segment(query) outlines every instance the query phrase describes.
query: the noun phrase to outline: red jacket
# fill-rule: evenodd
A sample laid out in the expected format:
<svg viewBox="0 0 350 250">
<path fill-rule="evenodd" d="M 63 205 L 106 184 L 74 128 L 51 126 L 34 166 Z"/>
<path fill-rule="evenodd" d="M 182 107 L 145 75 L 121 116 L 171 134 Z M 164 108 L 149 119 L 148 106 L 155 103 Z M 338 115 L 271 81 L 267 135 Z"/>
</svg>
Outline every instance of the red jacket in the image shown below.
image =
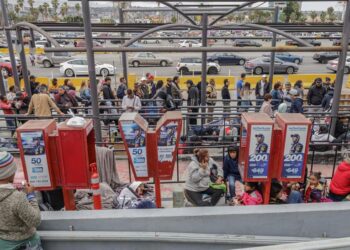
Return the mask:
<svg viewBox="0 0 350 250">
<path fill-rule="evenodd" d="M 341 162 L 343 163 L 340 163 L 331 181 L 330 186 L 330 190 L 333 194 L 340 195 L 345 195 L 350 194 L 350 163 L 345 162 Z"/>
<path fill-rule="evenodd" d="M 11 104 L 7 101 L 8 102 L 0 101 L 0 109 L 4 111 L 3 112 L 5 115 L 10 114 L 14 114 L 14 112 L 13 112 Z"/>
<path fill-rule="evenodd" d="M 259 205 L 263 203 L 262 195 L 256 190 L 249 194 L 245 192 L 243 193 L 242 200 L 242 205 Z"/>
</svg>

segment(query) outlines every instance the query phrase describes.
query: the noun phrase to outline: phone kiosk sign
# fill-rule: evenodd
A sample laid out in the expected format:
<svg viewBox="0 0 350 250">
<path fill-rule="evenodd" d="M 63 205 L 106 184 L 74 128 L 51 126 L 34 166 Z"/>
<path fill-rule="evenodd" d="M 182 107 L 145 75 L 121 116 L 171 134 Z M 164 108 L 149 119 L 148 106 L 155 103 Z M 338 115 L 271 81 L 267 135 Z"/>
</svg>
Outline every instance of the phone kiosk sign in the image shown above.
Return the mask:
<svg viewBox="0 0 350 250">
<path fill-rule="evenodd" d="M 142 116 L 137 113 L 123 113 L 119 120 L 119 129 L 121 133 L 131 166 L 136 180 L 149 180 L 150 174 L 147 162 L 147 153 L 146 148 L 147 142 L 146 138 L 148 126 L 147 122 Z"/>
<path fill-rule="evenodd" d="M 267 181 L 269 177 L 269 166 L 271 149 L 271 145 L 273 129 L 273 122 L 271 118 L 266 114 L 262 113 L 243 113 L 242 116 L 242 126 L 241 131 L 247 134 L 245 136 L 246 143 L 241 144 L 241 149 L 243 149 L 243 152 L 240 156 L 241 167 L 242 177 L 244 181 Z"/>
<path fill-rule="evenodd" d="M 178 147 L 182 126 L 182 117 L 181 112 L 175 111 L 169 111 L 162 116 L 162 118 L 158 121 L 156 129 L 158 153 L 157 161 L 158 161 L 157 167 L 158 175 L 161 180 L 171 180 L 173 175 L 173 171 L 176 158 L 176 151 Z"/>
<path fill-rule="evenodd" d="M 21 158 L 24 168 L 25 177 L 28 182 L 39 190 L 47 190 L 54 189 L 56 185 L 55 182 L 53 168 L 50 164 L 49 139 L 49 135 L 56 129 L 56 124 L 55 120 L 32 120 L 28 121 L 17 129 L 17 134 L 18 142 Z"/>
<path fill-rule="evenodd" d="M 306 166 L 309 143 L 311 134 L 311 121 L 301 114 L 278 114 L 276 117 L 276 121 L 278 125 L 282 128 L 282 143 L 281 152 L 283 153 L 283 157 L 281 157 L 281 161 L 278 165 L 279 167 L 279 179 L 283 181 L 299 181 L 304 179 Z"/>
</svg>

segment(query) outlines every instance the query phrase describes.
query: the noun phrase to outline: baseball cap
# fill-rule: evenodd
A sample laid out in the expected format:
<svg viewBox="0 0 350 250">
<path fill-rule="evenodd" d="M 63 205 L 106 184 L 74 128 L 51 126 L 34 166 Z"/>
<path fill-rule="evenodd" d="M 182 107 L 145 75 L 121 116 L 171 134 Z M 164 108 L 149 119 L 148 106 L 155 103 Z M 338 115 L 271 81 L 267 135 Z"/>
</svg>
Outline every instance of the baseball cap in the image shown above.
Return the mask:
<svg viewBox="0 0 350 250">
<path fill-rule="evenodd" d="M 292 89 L 292 91 L 291 89 L 289 93 L 294 96 L 297 96 L 298 95 L 298 91 L 296 89 Z"/>
<path fill-rule="evenodd" d="M 263 73 L 262 78 L 266 78 L 267 76 L 268 75 L 264 74 Z"/>
</svg>

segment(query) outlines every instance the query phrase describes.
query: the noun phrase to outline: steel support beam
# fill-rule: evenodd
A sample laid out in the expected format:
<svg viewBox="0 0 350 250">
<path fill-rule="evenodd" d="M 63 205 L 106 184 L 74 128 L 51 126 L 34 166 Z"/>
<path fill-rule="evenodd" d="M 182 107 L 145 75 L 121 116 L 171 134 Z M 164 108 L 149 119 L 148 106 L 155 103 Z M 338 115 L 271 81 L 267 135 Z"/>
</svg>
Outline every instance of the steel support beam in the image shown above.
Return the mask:
<svg viewBox="0 0 350 250">
<path fill-rule="evenodd" d="M 121 52 L 121 57 L 123 72 L 123 77 L 125 78 L 127 85 L 127 86 L 131 86 L 128 82 L 128 65 L 127 56 L 126 52 Z M 119 16 L 119 20 L 122 25 L 124 22 L 124 14 L 122 10 L 122 6 L 118 6 Z M 125 37 L 125 33 L 123 32 L 121 32 L 121 37 L 123 38 Z M 126 42 L 123 39 L 122 44 Z"/>
<path fill-rule="evenodd" d="M 274 62 L 275 60 L 275 52 L 273 51 L 272 50 L 271 55 L 269 71 L 269 83 L 272 84 L 273 84 L 273 80 L 275 64 Z M 274 21 L 275 23 L 278 22 L 279 12 L 279 7 L 275 7 L 274 16 Z M 275 33 L 273 33 L 273 37 L 271 46 L 274 47 L 276 47 L 277 39 L 277 34 Z"/>
<path fill-rule="evenodd" d="M 97 47 L 93 48 L 94 52 L 147 52 L 269 52 L 273 51 L 278 52 L 313 52 L 334 51 L 338 52 L 342 50 L 340 46 L 311 47 L 284 47 L 286 46 L 278 47 L 194 47 L 184 48 L 174 47 L 176 48 L 168 47 L 152 47 L 134 48 L 126 47 L 127 45 L 125 43 L 124 47 Z M 66 47 L 62 48 L 45 48 L 45 52 L 84 52 L 87 50 L 84 48 Z"/>
<path fill-rule="evenodd" d="M 206 94 L 207 84 L 206 86 L 207 78 L 207 52 L 203 51 L 202 54 L 202 62 L 201 68 L 202 66 L 201 79 L 201 94 L 200 92 L 201 98 L 202 114 L 206 114 L 206 107 L 205 109 L 206 103 Z M 208 20 L 208 16 L 206 13 L 202 15 L 202 45 L 203 47 L 207 47 L 207 36 Z M 205 123 L 205 118 L 206 117 L 202 116 L 201 121 L 201 122 L 202 127 Z"/>
<path fill-rule="evenodd" d="M 36 49 L 35 43 L 35 39 L 34 32 L 33 28 L 31 28 L 29 29 L 30 33 L 31 40 L 30 43 L 30 53 L 36 54 L 35 53 L 35 47 Z"/>
<path fill-rule="evenodd" d="M 95 62 L 93 48 L 93 44 L 91 26 L 91 20 L 89 4 L 89 0 L 81 0 L 83 17 L 84 23 L 84 27 L 86 46 L 86 50 L 88 65 L 88 70 L 91 89 L 93 118 L 95 132 L 96 142 L 102 142 L 102 136 L 101 125 L 99 117 L 98 97 L 96 76 L 95 67 Z"/>
<path fill-rule="evenodd" d="M 25 90 L 29 97 L 31 97 L 32 96 L 30 84 L 29 79 L 28 70 L 25 52 L 23 41 L 22 32 L 20 27 L 17 27 L 16 33 L 17 37 L 17 39 L 19 42 L 19 47 L 18 45 L 22 69 L 22 74 L 24 82 L 25 88 Z"/>
<path fill-rule="evenodd" d="M 344 23 L 342 35 L 343 35 L 341 40 L 342 48 L 339 56 L 335 84 L 331 114 L 332 119 L 331 128 L 331 134 L 334 135 L 337 120 L 336 116 L 338 115 L 341 92 L 343 86 L 344 70 L 346 61 L 350 32 L 350 3 L 348 2 L 347 1 L 346 7 L 343 24 Z"/>
<path fill-rule="evenodd" d="M 6 96 L 6 90 L 4 82 L 3 73 L 2 75 L 2 70 L 0 70 L 0 93 L 2 96 Z"/>
<path fill-rule="evenodd" d="M 11 30 L 7 29 L 5 29 L 5 32 L 8 45 L 9 55 L 11 62 L 11 66 L 13 70 L 13 76 L 15 85 L 18 91 L 20 88 L 20 82 L 17 70 L 16 71 L 17 67 L 16 64 L 15 55 L 12 42 L 11 34 Z M 5 3 L 5 0 L 0 0 L 1 2 L 1 6 L 4 23 L 4 27 L 6 28 L 9 27 L 8 15 L 7 11 L 7 7 Z"/>
</svg>

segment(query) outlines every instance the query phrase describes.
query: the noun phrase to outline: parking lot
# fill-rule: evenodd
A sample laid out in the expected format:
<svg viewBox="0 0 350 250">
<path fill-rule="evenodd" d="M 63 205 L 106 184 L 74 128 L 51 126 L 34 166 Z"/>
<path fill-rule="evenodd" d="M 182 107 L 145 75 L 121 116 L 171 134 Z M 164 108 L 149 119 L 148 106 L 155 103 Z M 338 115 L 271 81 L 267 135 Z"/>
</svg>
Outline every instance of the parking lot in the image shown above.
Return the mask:
<svg viewBox="0 0 350 250">
<path fill-rule="evenodd" d="M 196 57 L 201 58 L 201 53 L 153 53 L 156 55 L 167 58 L 173 61 L 172 65 L 167 67 L 155 66 L 144 66 L 134 67 L 129 64 L 128 71 L 129 73 L 133 73 L 139 76 L 143 75 L 148 72 L 149 72 L 157 76 L 172 76 L 177 75 L 176 66 L 180 59 L 184 57 Z M 311 58 L 315 52 L 304 52 L 302 53 L 291 53 L 303 57 L 303 63 L 299 65 L 299 74 L 330 73 L 334 73 L 327 69 L 325 64 L 321 64 Z M 106 63 L 114 65 L 117 70 L 117 75 L 121 74 L 122 70 L 121 59 L 121 55 L 118 53 L 109 53 L 103 54 L 95 54 L 95 61 L 98 63 Z M 45 68 L 41 65 L 37 64 L 34 68 L 29 64 L 29 58 L 27 55 L 28 67 L 32 74 L 39 76 L 50 77 L 63 77 L 59 70 L 58 66 L 50 68 Z M 241 73 L 245 72 L 243 66 L 235 65 L 229 66 L 222 66 L 219 75 L 238 75 Z M 247 52 L 242 53 L 234 53 L 240 56 L 244 57 L 248 59 L 253 59 L 261 56 L 267 53 Z M 139 44 L 142 46 L 153 46 L 157 47 L 162 46 L 176 47 L 179 44 L 175 41 L 172 45 L 165 40 L 161 40 L 159 44 Z M 227 41 L 226 44 L 222 40 L 218 40 L 214 46 L 221 47 L 229 47 L 233 46 L 233 41 Z M 322 46 L 331 46 L 333 42 L 328 39 L 321 39 Z M 83 53 L 73 54 L 73 58 L 86 58 Z M 261 40 L 257 40 L 257 42 L 261 43 L 265 46 L 271 46 L 271 42 L 262 42 Z M 285 40 L 277 42 L 277 46 L 282 46 L 285 44 Z M 120 46 L 118 45 L 113 45 L 108 42 L 105 46 Z M 128 52 L 128 59 L 134 54 Z M 208 57 L 213 54 L 214 53 L 208 53 Z M 74 45 L 66 45 L 70 47 Z"/>
</svg>

